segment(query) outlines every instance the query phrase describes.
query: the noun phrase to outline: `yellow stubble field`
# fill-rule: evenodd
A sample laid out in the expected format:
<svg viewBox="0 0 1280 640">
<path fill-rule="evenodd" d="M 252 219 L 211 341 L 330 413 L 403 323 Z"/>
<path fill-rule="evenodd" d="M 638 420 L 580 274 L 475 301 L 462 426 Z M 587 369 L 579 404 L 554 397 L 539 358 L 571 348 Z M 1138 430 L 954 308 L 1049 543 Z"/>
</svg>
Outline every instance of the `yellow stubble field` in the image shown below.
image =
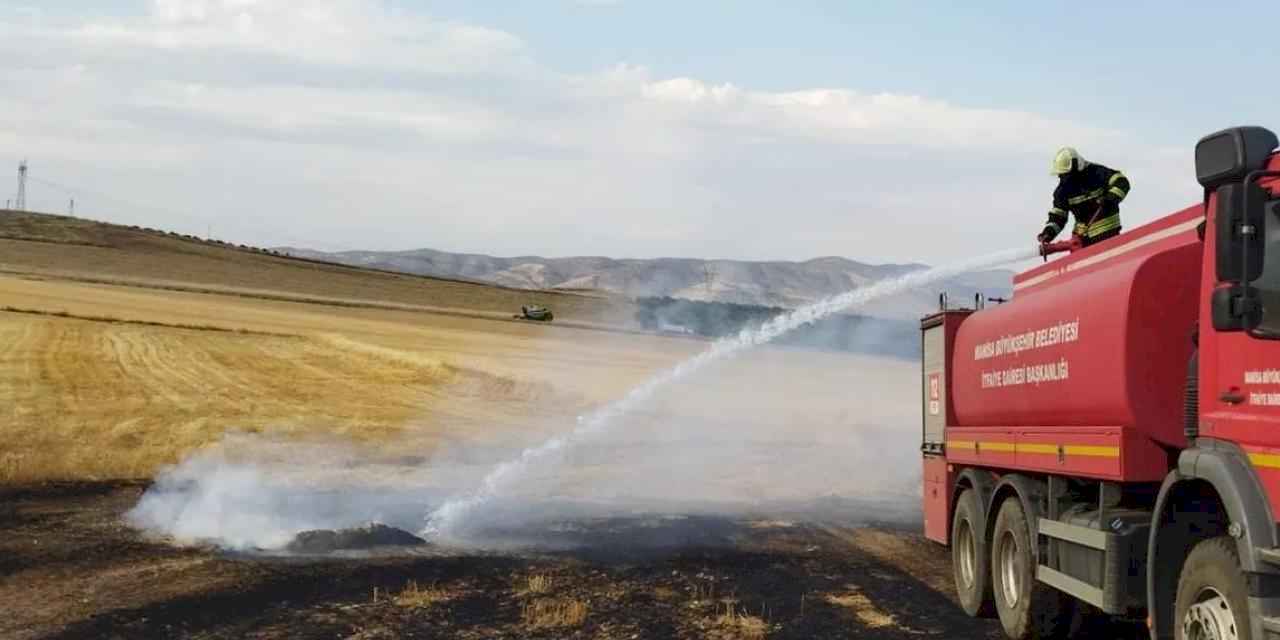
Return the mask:
<svg viewBox="0 0 1280 640">
<path fill-rule="evenodd" d="M 494 435 L 532 412 L 569 413 L 604 400 L 701 345 L 697 342 L 444 315 L 341 307 L 17 277 L 0 277 L 0 356 L 0 481 L 12 483 L 54 479 L 147 478 L 162 466 L 232 430 L 305 436 L 322 435 L 365 441 L 408 435 L 427 448 L 445 424 L 451 430 L 474 424 L 473 436 Z"/>
<path fill-rule="evenodd" d="M 426 456 L 443 443 L 506 447 L 523 446 L 573 428 L 575 416 L 620 397 L 637 384 L 706 347 L 702 340 L 387 309 L 361 308 L 69 281 L 43 276 L 0 276 L 0 357 L 0 482 L 15 484 L 62 479 L 149 478 L 164 467 L 236 430 L 292 438 L 334 438 Z M 759 486 L 760 497 L 778 490 L 775 474 L 797 465 L 812 477 L 792 485 L 814 494 L 868 482 L 841 471 L 849 455 L 880 456 L 870 447 L 886 427 L 903 429 L 903 442 L 915 436 L 918 375 L 908 361 L 767 347 L 725 363 L 662 392 L 632 417 L 635 440 L 715 439 L 708 450 L 689 449 L 691 457 L 717 456 L 725 487 Z M 634 445 L 652 459 L 634 458 L 637 477 L 659 477 L 666 460 L 646 445 Z M 608 466 L 579 470 L 586 480 L 616 472 Z M 880 446 L 899 448 L 897 439 Z"/>
</svg>

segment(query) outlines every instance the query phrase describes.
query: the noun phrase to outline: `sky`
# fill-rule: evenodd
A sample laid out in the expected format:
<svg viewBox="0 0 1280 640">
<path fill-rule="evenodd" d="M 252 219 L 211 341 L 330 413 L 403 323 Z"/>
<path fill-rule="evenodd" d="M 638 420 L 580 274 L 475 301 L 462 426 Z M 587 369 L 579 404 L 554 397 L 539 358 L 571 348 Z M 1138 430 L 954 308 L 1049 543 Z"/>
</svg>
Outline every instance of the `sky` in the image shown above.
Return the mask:
<svg viewBox="0 0 1280 640">
<path fill-rule="evenodd" d="M 867 261 L 939 263 L 1034 242 L 1056 183 L 1047 170 L 1055 148 L 1066 144 L 1129 175 L 1134 189 L 1121 212 L 1128 228 L 1200 201 L 1190 159 L 1196 139 L 1212 131 L 1244 123 L 1280 128 L 1279 37 L 1280 3 L 1072 2 L 909 3 L 615 0 L 139 0 L 113 3 L 83 0 L 0 1 L 0 198 L 12 198 L 18 161 L 29 160 L 28 208 L 79 215 L 263 246 L 290 245 L 326 250 L 427 248 L 498 255 L 677 257 L 790 260 L 836 255 Z"/>
</svg>

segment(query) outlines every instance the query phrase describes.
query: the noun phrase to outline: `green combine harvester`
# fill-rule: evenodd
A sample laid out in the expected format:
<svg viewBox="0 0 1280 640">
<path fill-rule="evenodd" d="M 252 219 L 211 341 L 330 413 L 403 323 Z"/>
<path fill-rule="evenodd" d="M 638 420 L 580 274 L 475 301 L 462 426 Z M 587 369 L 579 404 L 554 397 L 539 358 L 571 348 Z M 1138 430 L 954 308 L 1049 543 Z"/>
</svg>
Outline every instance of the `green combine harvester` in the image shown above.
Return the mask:
<svg viewBox="0 0 1280 640">
<path fill-rule="evenodd" d="M 521 314 L 512 316 L 517 319 L 542 322 L 551 322 L 554 317 L 552 311 L 545 307 L 533 305 L 521 306 Z"/>
</svg>

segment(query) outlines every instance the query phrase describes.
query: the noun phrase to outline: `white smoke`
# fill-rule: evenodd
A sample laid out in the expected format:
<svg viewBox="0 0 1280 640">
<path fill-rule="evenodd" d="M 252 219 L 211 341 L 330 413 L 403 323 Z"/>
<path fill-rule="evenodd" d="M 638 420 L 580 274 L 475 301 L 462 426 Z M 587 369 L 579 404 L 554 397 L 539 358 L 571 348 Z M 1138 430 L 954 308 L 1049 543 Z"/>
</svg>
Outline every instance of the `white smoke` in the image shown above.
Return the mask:
<svg viewBox="0 0 1280 640">
<path fill-rule="evenodd" d="M 236 434 L 164 471 L 127 517 L 133 525 L 184 542 L 206 542 L 230 549 L 281 550 L 303 530 L 350 528 L 377 521 L 411 531 L 423 528 L 423 510 L 430 510 L 426 530 L 437 542 L 494 547 L 509 545 L 551 547 L 574 544 L 563 535 L 566 521 L 657 513 L 779 517 L 847 517 L 864 521 L 913 521 L 918 516 L 919 462 L 916 446 L 920 412 L 918 363 L 896 359 L 774 348 L 738 356 L 793 329 L 857 305 L 969 271 L 1024 259 L 1032 252 L 1011 251 L 874 284 L 777 317 L 761 327 L 724 340 L 631 390 L 620 400 L 581 417 L 572 431 L 550 437 L 572 416 L 557 407 L 539 405 L 488 430 L 466 421 L 456 424 L 435 420 L 418 432 L 409 427 L 404 440 L 375 447 Z M 696 372 L 703 375 L 697 384 L 676 385 Z"/>
<path fill-rule="evenodd" d="M 168 536 L 180 543 L 209 543 L 235 550 L 274 550 L 283 548 L 300 532 L 318 529 L 340 529 L 378 522 L 411 529 L 416 526 L 424 500 L 430 501 L 440 478 L 432 478 L 418 460 L 404 460 L 346 442 L 278 439 L 267 436 L 232 433 L 213 446 L 200 451 L 161 473 L 125 519 L 140 529 Z"/>
<path fill-rule="evenodd" d="M 874 300 L 924 286 L 960 274 L 1028 259 L 1036 254 L 1036 249 L 1017 249 L 999 252 L 961 263 L 913 272 L 900 277 L 881 281 L 818 302 L 778 316 L 756 329 L 743 330 L 736 336 L 719 340 L 697 356 L 684 361 L 633 389 L 623 398 L 579 419 L 577 427 L 571 432 L 553 437 L 539 445 L 524 450 L 519 456 L 498 465 L 484 477 L 479 488 L 470 494 L 449 500 L 429 514 L 423 533 L 430 536 L 455 537 L 468 519 L 525 480 L 533 466 L 553 466 L 567 450 L 583 440 L 611 427 L 618 419 L 648 402 L 659 391 L 715 363 L 772 340 L 788 332 L 828 316 Z"/>
</svg>

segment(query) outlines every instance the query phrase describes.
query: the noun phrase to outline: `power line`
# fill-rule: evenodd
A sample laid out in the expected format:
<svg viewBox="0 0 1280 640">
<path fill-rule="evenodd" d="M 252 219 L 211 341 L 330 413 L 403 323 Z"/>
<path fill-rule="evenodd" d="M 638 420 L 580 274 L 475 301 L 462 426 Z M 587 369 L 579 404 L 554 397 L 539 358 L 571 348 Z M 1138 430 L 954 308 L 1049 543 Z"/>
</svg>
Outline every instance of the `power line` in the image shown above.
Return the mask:
<svg viewBox="0 0 1280 640">
<path fill-rule="evenodd" d="M 19 165 L 18 172 L 18 185 L 14 208 L 19 211 L 25 211 L 26 203 L 26 184 L 28 168 L 25 158 Z"/>
<path fill-rule="evenodd" d="M 162 214 L 168 217 L 178 216 L 188 221 L 197 220 L 193 216 L 176 211 L 158 208 L 115 197 L 101 192 L 81 187 L 67 185 L 34 176 L 30 176 L 31 181 L 73 197 L 83 194 L 89 195 L 101 200 L 134 210 L 139 210 Z"/>
<path fill-rule="evenodd" d="M 65 184 L 34 176 L 28 176 L 31 181 L 63 193 L 74 198 L 87 195 L 109 203 L 113 203 L 128 210 L 144 211 L 165 216 L 170 219 L 176 217 L 181 218 L 188 227 L 188 233 L 197 233 L 201 222 L 206 230 L 206 237 L 211 236 L 211 224 L 208 219 L 183 212 L 140 204 L 93 190 Z M 254 224 L 258 231 L 272 234 L 289 244 L 299 247 L 331 251 L 348 248 L 331 243 L 304 239 L 292 233 L 257 220 Z"/>
</svg>

